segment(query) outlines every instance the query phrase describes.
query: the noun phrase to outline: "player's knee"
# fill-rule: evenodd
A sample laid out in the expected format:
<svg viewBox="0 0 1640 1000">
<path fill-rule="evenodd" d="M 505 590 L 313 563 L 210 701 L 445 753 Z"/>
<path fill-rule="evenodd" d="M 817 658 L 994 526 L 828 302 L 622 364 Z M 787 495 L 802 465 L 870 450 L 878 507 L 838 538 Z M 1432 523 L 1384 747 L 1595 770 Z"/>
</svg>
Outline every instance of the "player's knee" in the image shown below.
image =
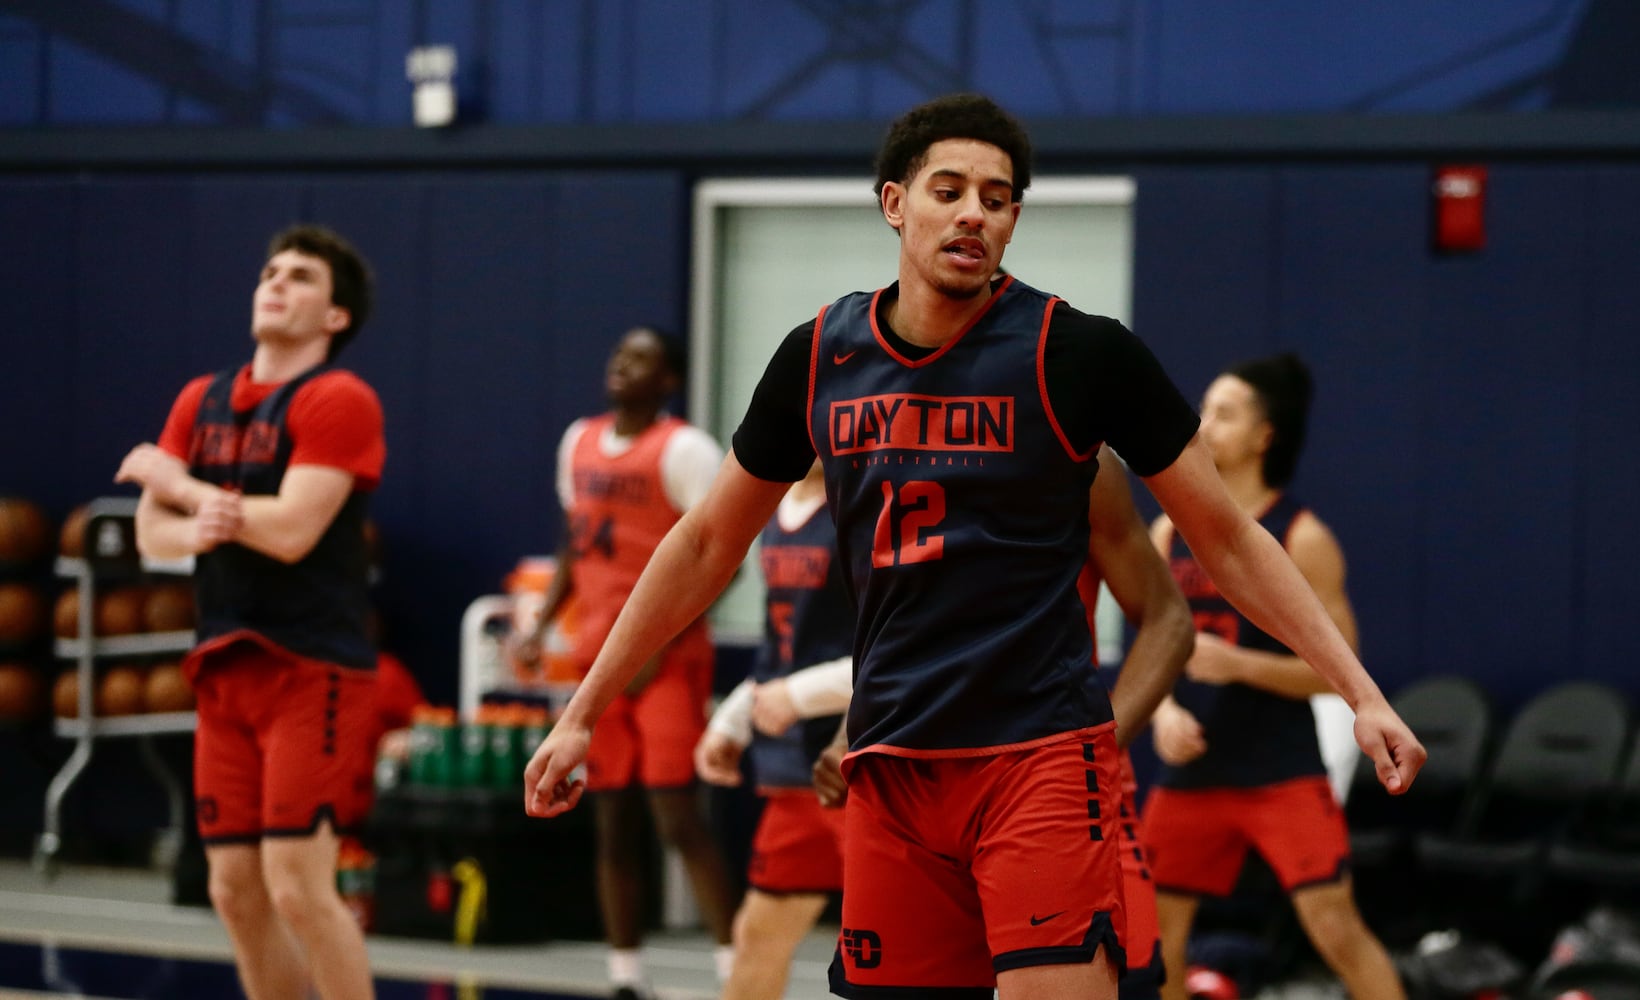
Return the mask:
<svg viewBox="0 0 1640 1000">
<path fill-rule="evenodd" d="M 1302 922 L 1308 936 L 1319 954 L 1331 964 L 1347 960 L 1367 938 L 1368 932 L 1358 913 L 1348 897 L 1340 899 L 1330 899 L 1325 904 L 1308 906 L 1302 916 Z"/>
<path fill-rule="evenodd" d="M 214 908 L 224 922 L 234 926 L 263 919 L 270 915 L 270 903 L 258 869 L 235 867 L 213 867 L 208 876 L 207 892 Z"/>
<path fill-rule="evenodd" d="M 305 877 L 301 871 L 289 866 L 274 865 L 266 868 L 265 875 L 268 896 L 274 911 L 300 937 L 306 929 L 322 918 L 324 909 L 334 898 L 333 885 L 327 881 L 321 882 L 315 878 Z"/>
</svg>

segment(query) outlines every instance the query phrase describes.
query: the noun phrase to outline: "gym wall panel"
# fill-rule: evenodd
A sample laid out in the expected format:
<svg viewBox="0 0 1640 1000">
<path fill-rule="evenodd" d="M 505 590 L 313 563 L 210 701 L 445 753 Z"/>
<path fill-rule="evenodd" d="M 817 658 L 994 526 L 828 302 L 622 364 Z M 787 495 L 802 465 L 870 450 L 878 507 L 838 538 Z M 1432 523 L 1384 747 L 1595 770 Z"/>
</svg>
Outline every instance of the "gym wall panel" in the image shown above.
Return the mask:
<svg viewBox="0 0 1640 1000">
<path fill-rule="evenodd" d="M 22 495 L 44 505 L 55 517 L 65 512 L 74 498 L 65 477 L 75 433 L 74 381 L 76 293 L 74 269 L 77 243 L 74 224 L 77 196 L 73 183 L 39 178 L 0 184 L 0 239 L 6 244 L 5 265 L 0 270 L 0 342 L 5 353 L 0 365 L 0 489 L 0 493 Z"/>
<path fill-rule="evenodd" d="M 1578 401 L 1579 448 L 1575 455 L 1552 456 L 1536 470 L 1538 475 L 1567 476 L 1576 482 L 1573 551 L 1579 570 L 1575 585 L 1573 650 L 1577 661 L 1633 689 L 1634 622 L 1640 599 L 1640 521 L 1640 459 L 1640 332 L 1635 319 L 1640 316 L 1640 212 L 1640 171 L 1604 167 L 1591 171 L 1587 216 L 1590 233 L 1582 272 L 1588 288 L 1588 310 L 1583 328 L 1565 334 L 1584 343 Z"/>
<path fill-rule="evenodd" d="M 70 397 L 75 414 L 65 474 L 71 493 L 83 499 L 129 490 L 111 481 L 121 459 L 134 444 L 157 437 L 177 391 L 189 375 L 200 373 L 188 370 L 187 302 L 196 281 L 188 266 L 194 255 L 192 186 L 182 178 L 97 179 L 81 185 L 77 228 L 75 283 L 77 308 L 74 327 L 75 354 Z M 248 293 L 241 317 L 248 315 Z"/>
<path fill-rule="evenodd" d="M 169 359 L 179 379 L 241 365 L 249 360 L 254 345 L 250 332 L 252 299 L 271 236 L 302 218 L 305 186 L 288 176 L 262 175 L 190 178 L 189 236 L 185 266 L 189 284 L 176 303 L 183 316 L 185 348 Z M 156 388 L 167 404 L 183 382 Z"/>
<path fill-rule="evenodd" d="M 425 236 L 426 271 L 432 284 L 462 293 L 431 295 L 425 305 L 422 379 L 415 406 L 420 417 L 411 476 L 419 486 L 418 521 L 407 542 L 414 547 L 417 578 L 398 582 L 415 588 L 419 600 L 458 611 L 479 594 L 498 592 L 504 574 L 520 556 L 539 550 L 544 531 L 557 523 L 544 502 L 550 488 L 552 444 L 562 427 L 550 427 L 542 387 L 550 367 L 547 328 L 554 296 L 549 243 L 558 236 L 553 222 L 557 185 L 543 178 L 454 178 L 429 189 Z M 447 612 L 434 621 L 395 623 L 436 630 L 417 645 L 452 650 L 457 619 Z M 437 657 L 433 668 L 456 681 L 456 660 Z"/>
<path fill-rule="evenodd" d="M 1488 246 L 1477 255 L 1434 261 L 1429 269 L 1428 313 L 1423 354 L 1428 394 L 1417 470 L 1427 496 L 1421 544 L 1428 550 L 1424 652 L 1426 668 L 1456 668 L 1482 681 L 1506 704 L 1537 689 L 1546 677 L 1587 673 L 1594 665 L 1576 663 L 1572 608 L 1578 484 L 1563 470 L 1578 452 L 1577 400 L 1586 322 L 1585 174 L 1575 168 L 1494 167 L 1488 182 Z"/>
<path fill-rule="evenodd" d="M 1309 364 L 1316 383 L 1308 434 L 1293 488 L 1335 532 L 1348 563 L 1348 586 L 1357 614 L 1364 658 L 1384 686 L 1394 689 L 1419 673 L 1422 605 L 1422 549 L 1412 544 L 1422 523 L 1423 492 L 1416 462 L 1421 409 L 1426 395 L 1419 363 L 1427 241 L 1428 172 L 1420 167 L 1315 167 L 1280 171 L 1279 255 L 1273 260 L 1278 292 L 1273 349 L 1293 349 Z"/>
<path fill-rule="evenodd" d="M 1277 252 L 1277 180 L 1268 169 L 1234 168 L 1209 171 L 1165 168 L 1136 171 L 1133 330 L 1148 344 L 1189 399 L 1196 401 L 1225 360 L 1261 351 L 1275 343 L 1274 256 Z"/>
</svg>

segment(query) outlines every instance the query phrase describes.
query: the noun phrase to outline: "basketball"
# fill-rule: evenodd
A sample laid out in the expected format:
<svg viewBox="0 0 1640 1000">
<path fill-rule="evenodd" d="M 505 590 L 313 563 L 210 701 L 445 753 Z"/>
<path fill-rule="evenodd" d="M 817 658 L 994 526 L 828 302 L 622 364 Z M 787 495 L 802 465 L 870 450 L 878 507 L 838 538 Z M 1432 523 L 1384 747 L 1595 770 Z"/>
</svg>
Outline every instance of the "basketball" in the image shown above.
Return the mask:
<svg viewBox="0 0 1640 1000">
<path fill-rule="evenodd" d="M 76 638 L 79 632 L 79 588 L 71 586 L 63 591 L 55 603 L 53 615 L 53 633 L 60 638 Z"/>
<path fill-rule="evenodd" d="M 145 587 L 131 586 L 112 591 L 97 597 L 95 609 L 95 633 L 100 636 L 117 636 L 137 633 L 143 630 L 143 614 L 147 596 Z"/>
<path fill-rule="evenodd" d="M 41 685 L 33 666 L 22 663 L 0 663 L 0 720 L 11 721 L 25 721 L 33 718 L 40 707 Z"/>
<path fill-rule="evenodd" d="M 20 645 L 33 641 L 41 635 L 45 628 L 47 611 L 44 600 L 34 586 L 25 583 L 9 582 L 0 584 L 0 645 Z"/>
<path fill-rule="evenodd" d="M 72 510 L 65 520 L 61 528 L 59 538 L 59 554 L 65 557 L 78 558 L 82 556 L 84 551 L 84 538 L 86 525 L 89 518 L 88 505 L 80 505 Z"/>
<path fill-rule="evenodd" d="M 151 585 L 147 592 L 142 615 L 144 632 L 158 632 L 185 631 L 194 628 L 194 604 L 192 586 L 188 582 L 170 581 Z"/>
<path fill-rule="evenodd" d="M 50 524 L 42 509 L 30 501 L 15 497 L 0 497 L 0 562 L 21 565 L 31 564 L 48 553 L 50 546 Z"/>
<path fill-rule="evenodd" d="M 53 707 L 55 715 L 62 718 L 74 718 L 78 716 L 79 679 L 77 668 L 70 667 L 61 672 L 54 683 L 53 692 Z"/>
<path fill-rule="evenodd" d="M 98 716 L 117 716 L 134 714 L 142 711 L 146 678 L 142 669 L 129 663 L 108 667 L 98 683 L 95 698 L 95 711 Z"/>
<path fill-rule="evenodd" d="M 183 674 L 180 664 L 176 662 L 163 662 L 150 668 L 144 687 L 144 709 L 148 712 L 178 712 L 191 711 L 194 707 L 193 690 Z"/>
</svg>

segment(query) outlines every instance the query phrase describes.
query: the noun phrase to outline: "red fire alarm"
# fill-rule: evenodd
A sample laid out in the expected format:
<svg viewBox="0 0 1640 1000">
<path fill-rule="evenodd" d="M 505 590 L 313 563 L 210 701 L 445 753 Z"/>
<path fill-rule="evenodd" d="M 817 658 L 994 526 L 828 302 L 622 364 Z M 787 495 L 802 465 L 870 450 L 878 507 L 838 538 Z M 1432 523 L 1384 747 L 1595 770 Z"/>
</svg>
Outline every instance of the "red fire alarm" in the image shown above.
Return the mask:
<svg viewBox="0 0 1640 1000">
<path fill-rule="evenodd" d="M 1444 165 L 1435 169 L 1432 187 L 1433 205 L 1433 245 L 1437 251 L 1450 253 L 1473 252 L 1483 249 L 1485 242 L 1485 224 L 1484 213 L 1487 167 L 1476 165 Z"/>
</svg>

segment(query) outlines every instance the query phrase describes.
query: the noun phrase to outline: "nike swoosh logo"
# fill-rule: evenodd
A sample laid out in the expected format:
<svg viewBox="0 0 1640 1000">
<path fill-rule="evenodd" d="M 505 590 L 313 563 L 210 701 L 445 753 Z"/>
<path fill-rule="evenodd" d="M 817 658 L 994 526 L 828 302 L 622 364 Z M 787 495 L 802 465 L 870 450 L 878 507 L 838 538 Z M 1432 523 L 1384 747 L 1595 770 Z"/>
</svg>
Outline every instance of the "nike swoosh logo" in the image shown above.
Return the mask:
<svg viewBox="0 0 1640 1000">
<path fill-rule="evenodd" d="M 841 365 L 845 363 L 857 353 L 857 351 L 851 351 L 845 354 L 834 354 L 833 360 L 834 365 Z"/>
<path fill-rule="evenodd" d="M 1048 915 L 1039 919 L 1033 914 L 1030 918 L 1030 924 L 1033 926 L 1038 926 L 1054 919 L 1067 911 L 1059 911 Z"/>
</svg>

